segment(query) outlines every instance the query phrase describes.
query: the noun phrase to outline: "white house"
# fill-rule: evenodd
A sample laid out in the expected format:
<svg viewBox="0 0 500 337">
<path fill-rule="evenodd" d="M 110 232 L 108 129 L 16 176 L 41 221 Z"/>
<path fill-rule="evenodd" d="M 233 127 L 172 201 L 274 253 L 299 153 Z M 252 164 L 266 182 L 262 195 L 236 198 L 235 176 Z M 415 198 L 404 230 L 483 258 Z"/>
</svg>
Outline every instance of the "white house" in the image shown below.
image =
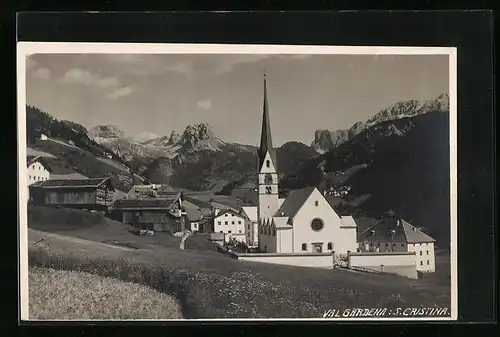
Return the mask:
<svg viewBox="0 0 500 337">
<path fill-rule="evenodd" d="M 435 254 L 434 239 L 406 221 L 399 217 L 392 215 L 383 218 L 358 235 L 359 251 L 364 252 L 415 252 L 416 266 L 417 270 L 423 272 L 435 272 Z"/>
<path fill-rule="evenodd" d="M 351 217 L 342 217 L 337 214 L 330 203 L 317 188 L 311 187 L 292 191 L 287 198 L 278 198 L 278 172 L 276 152 L 272 142 L 267 95 L 266 81 L 264 78 L 264 106 L 260 146 L 258 150 L 258 190 L 259 194 L 257 212 L 259 228 L 258 243 L 260 252 L 281 254 L 286 253 L 306 254 L 323 253 L 334 251 L 338 254 L 347 254 L 347 251 L 355 251 L 357 247 L 356 236 L 356 224 Z"/>
<path fill-rule="evenodd" d="M 245 225 L 246 220 L 245 216 L 233 210 L 227 209 L 223 210 L 216 215 L 214 219 L 214 233 L 222 233 L 227 234 L 228 237 L 231 237 L 238 241 L 242 242 L 246 242 Z"/>
<path fill-rule="evenodd" d="M 256 206 L 244 206 L 241 213 L 247 217 L 247 222 L 245 231 L 246 235 L 247 245 L 251 247 L 258 247 L 258 235 L 259 231 L 258 230 L 258 210 Z"/>
<path fill-rule="evenodd" d="M 28 181 L 28 185 L 41 181 L 45 181 L 50 179 L 50 169 L 42 157 L 37 156 L 27 160 Z"/>
</svg>

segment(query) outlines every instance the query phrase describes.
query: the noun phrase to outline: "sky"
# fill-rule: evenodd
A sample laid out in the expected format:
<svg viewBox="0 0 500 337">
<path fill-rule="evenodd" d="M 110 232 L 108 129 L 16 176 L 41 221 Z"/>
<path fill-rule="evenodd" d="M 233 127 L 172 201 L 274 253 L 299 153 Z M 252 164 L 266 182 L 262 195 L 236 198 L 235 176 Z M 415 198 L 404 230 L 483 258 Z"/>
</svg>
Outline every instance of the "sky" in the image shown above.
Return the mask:
<svg viewBox="0 0 500 337">
<path fill-rule="evenodd" d="M 317 129 L 346 129 L 356 122 L 366 120 L 381 110 L 399 101 L 433 99 L 449 91 L 448 55 L 299 55 L 233 54 L 224 55 L 206 54 L 33 54 L 27 60 L 26 104 L 35 106 L 57 118 L 73 121 L 89 128 L 98 125 L 117 125 L 128 137 L 147 132 L 161 136 L 168 135 L 174 130 L 181 133 L 187 125 L 204 122 L 211 126 L 216 136 L 225 141 L 257 145 L 260 139 L 263 99 L 263 75 L 267 74 L 268 101 L 274 145 L 278 146 L 288 141 L 299 141 L 310 145 Z"/>
</svg>

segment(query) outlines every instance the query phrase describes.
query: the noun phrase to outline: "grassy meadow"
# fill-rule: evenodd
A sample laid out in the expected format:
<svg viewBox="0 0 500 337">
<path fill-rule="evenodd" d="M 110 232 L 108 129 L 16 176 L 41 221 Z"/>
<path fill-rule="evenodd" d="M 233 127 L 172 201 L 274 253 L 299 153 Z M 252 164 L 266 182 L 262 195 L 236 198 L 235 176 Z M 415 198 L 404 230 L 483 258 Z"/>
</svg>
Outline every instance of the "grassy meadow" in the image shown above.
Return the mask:
<svg viewBox="0 0 500 337">
<path fill-rule="evenodd" d="M 29 314 L 31 319 L 58 320 L 98 319 L 178 319 L 182 318 L 180 306 L 178 302 L 174 297 L 161 293 L 150 288 L 136 283 L 125 282 L 115 278 L 105 277 L 83 272 L 58 270 L 47 268 L 40 268 L 34 267 L 29 269 Z"/>
<path fill-rule="evenodd" d="M 203 245 L 197 244 L 198 250 L 192 250 L 180 250 L 178 245 L 166 245 L 144 244 L 141 240 L 151 238 L 132 236 L 126 240 L 135 240 L 136 249 L 103 241 L 97 234 L 101 226 L 105 237 L 109 240 L 113 238 L 108 226 L 121 226 L 108 219 L 102 224 L 88 227 L 89 235 L 84 235 L 85 229 L 41 231 L 42 224 L 29 229 L 29 265 L 32 267 L 81 272 L 117 279 L 150 287 L 161 293 L 175 297 L 180 304 L 183 318 L 320 318 L 326 309 L 363 308 L 381 308 L 450 306 L 450 287 L 448 282 L 435 282 L 431 279 L 413 280 L 391 275 L 370 275 L 346 271 L 284 266 L 236 260 L 214 251 L 202 250 Z M 65 210 L 49 210 L 64 212 L 76 212 Z M 196 240 L 201 240 L 202 236 L 197 236 Z"/>
</svg>

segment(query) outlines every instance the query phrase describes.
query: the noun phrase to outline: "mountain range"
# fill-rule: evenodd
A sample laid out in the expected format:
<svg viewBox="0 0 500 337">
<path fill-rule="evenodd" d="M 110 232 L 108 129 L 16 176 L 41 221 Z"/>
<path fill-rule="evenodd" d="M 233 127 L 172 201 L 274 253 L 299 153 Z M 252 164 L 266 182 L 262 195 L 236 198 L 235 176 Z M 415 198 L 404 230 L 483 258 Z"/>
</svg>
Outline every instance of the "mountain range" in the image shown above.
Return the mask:
<svg viewBox="0 0 500 337">
<path fill-rule="evenodd" d="M 408 117 L 412 117 L 425 114 L 431 111 L 445 111 L 449 110 L 449 98 L 448 94 L 441 94 L 437 99 L 420 101 L 418 100 L 400 101 L 382 110 L 366 121 L 360 121 L 355 123 L 348 129 L 330 130 L 322 129 L 315 131 L 314 139 L 311 145 L 318 153 L 323 153 L 334 148 L 355 137 L 364 130 L 371 128 L 373 126 L 383 122 Z"/>
<path fill-rule="evenodd" d="M 345 130 L 317 130 L 311 145 L 293 141 L 276 148 L 278 164 L 280 171 L 280 189 L 286 194 L 289 190 L 314 185 L 326 190 L 349 190 L 344 199 L 348 212 L 362 216 L 378 217 L 389 209 L 397 210 L 407 220 L 427 229 L 442 244 L 449 244 L 449 98 L 446 93 L 433 100 L 398 102 Z M 120 190 L 127 191 L 132 185 L 145 179 L 152 183 L 162 183 L 187 190 L 231 193 L 244 183 L 255 183 L 257 146 L 232 143 L 219 138 L 206 123 L 190 125 L 180 132 L 173 131 L 170 135 L 159 136 L 147 133 L 129 136 L 114 125 L 101 125 L 88 130 L 79 124 L 68 121 L 58 121 L 48 114 L 33 107 L 28 107 L 28 139 L 31 147 L 54 154 L 67 167 L 89 177 L 105 174 L 110 175 Z M 56 143 L 48 144 L 35 139 L 42 132 L 52 137 L 73 142 L 80 151 L 63 149 L 54 150 Z M 114 169 L 103 162 L 110 157 L 122 170 Z"/>
</svg>

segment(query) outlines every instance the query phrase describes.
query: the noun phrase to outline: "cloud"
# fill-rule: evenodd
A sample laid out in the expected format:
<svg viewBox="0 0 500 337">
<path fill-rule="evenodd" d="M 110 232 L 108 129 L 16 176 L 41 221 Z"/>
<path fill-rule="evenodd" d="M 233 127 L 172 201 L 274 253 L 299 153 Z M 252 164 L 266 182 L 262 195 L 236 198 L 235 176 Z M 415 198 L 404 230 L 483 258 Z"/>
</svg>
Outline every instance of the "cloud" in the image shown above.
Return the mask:
<svg viewBox="0 0 500 337">
<path fill-rule="evenodd" d="M 108 94 L 107 95 L 108 98 L 113 99 L 118 99 L 118 98 L 132 94 L 134 91 L 131 87 L 125 86 L 127 87 L 123 87 L 115 89 Z"/>
<path fill-rule="evenodd" d="M 198 108 L 205 110 L 210 110 L 211 108 L 211 100 L 200 100 L 202 101 L 198 101 L 197 104 Z"/>
<path fill-rule="evenodd" d="M 50 79 L 51 74 L 49 69 L 45 68 L 38 68 L 40 69 L 36 69 L 32 74 L 33 77 L 40 79 L 46 80 Z"/>
<path fill-rule="evenodd" d="M 120 85 L 117 79 L 113 77 L 102 77 L 96 74 L 93 74 L 85 70 L 77 68 L 74 68 L 69 70 L 60 78 L 60 82 L 65 83 L 81 84 L 85 85 L 103 87 L 103 88 L 116 87 Z"/>
</svg>

